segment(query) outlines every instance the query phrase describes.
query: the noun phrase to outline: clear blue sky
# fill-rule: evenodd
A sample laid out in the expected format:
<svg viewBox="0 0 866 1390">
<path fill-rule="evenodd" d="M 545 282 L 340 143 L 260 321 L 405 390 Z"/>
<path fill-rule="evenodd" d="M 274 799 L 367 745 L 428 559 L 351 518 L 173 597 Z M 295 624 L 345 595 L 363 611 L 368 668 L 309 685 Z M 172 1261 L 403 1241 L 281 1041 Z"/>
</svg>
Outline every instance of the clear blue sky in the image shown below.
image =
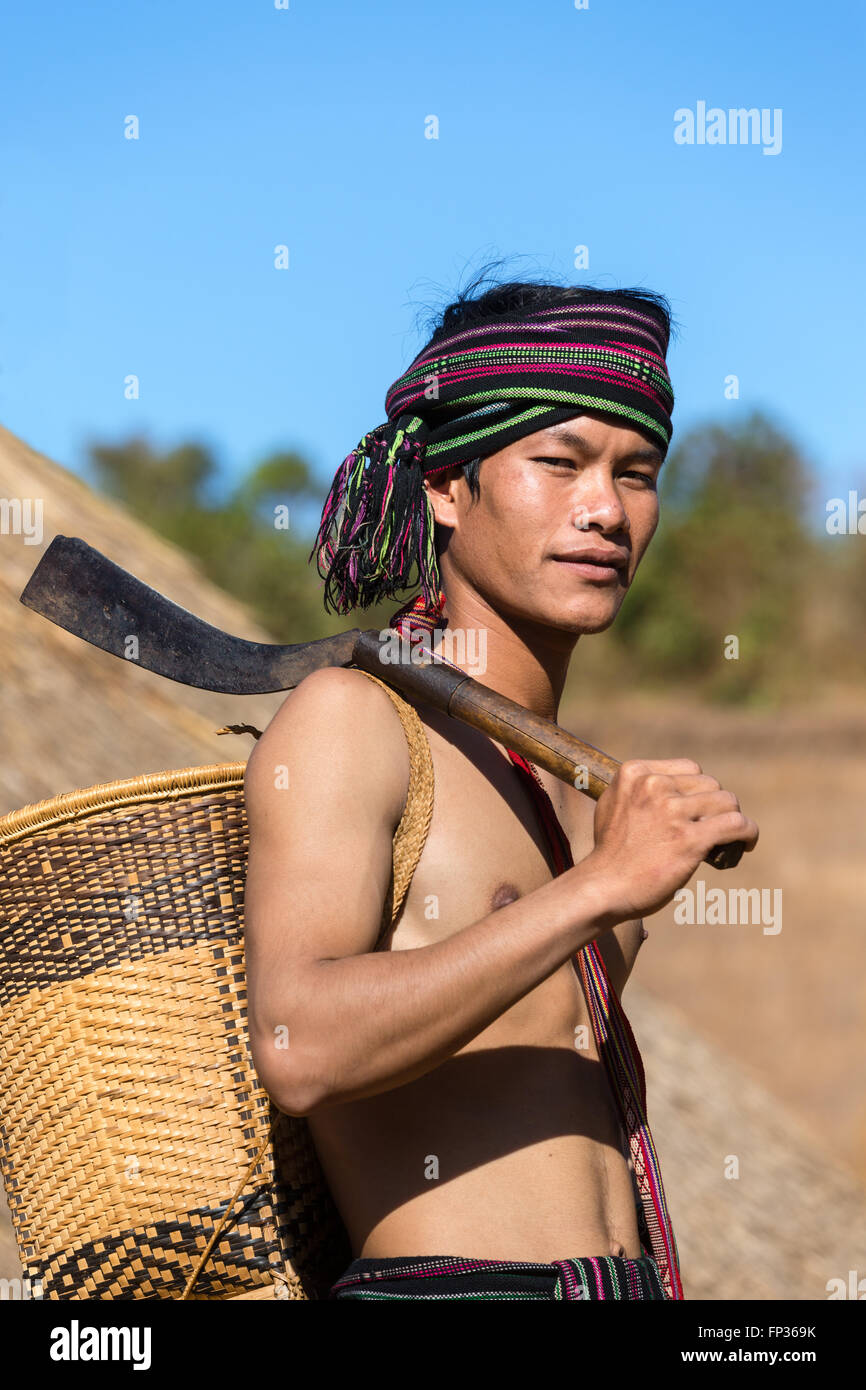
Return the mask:
<svg viewBox="0 0 866 1390">
<path fill-rule="evenodd" d="M 19 2 L 8 7 L 3 33 L 0 228 L 4 286 L 0 311 L 0 420 L 33 446 L 81 473 L 88 438 L 116 442 L 141 429 L 163 446 L 194 438 L 213 445 L 227 472 L 242 472 L 271 449 L 304 450 L 324 486 L 359 436 L 382 421 L 385 390 L 422 344 L 415 322 L 419 307 L 444 303 L 462 275 L 492 256 L 510 256 L 509 271 L 666 292 L 683 327 L 668 359 L 676 394 L 674 439 L 693 423 L 765 407 L 801 442 L 829 494 L 864 483 L 864 23 L 859 3 L 744 0 L 713 6 L 688 0 L 593 0 L 581 11 L 569 0 L 377 0 L 291 0 L 284 11 L 268 0 L 156 0 L 136 4 Z M 782 152 L 765 156 L 760 145 L 675 144 L 674 111 L 708 106 L 782 109 Z M 727 374 L 740 377 L 740 401 L 723 399 Z M 124 377 L 140 377 L 141 399 L 124 400 Z M 274 246 L 289 246 L 290 269 L 274 270 Z M 589 246 L 589 270 L 574 270 L 573 247 Z M 123 138 L 128 115 L 140 119 L 140 139 Z M 439 139 L 424 138 L 429 115 L 439 118 Z"/>
</svg>

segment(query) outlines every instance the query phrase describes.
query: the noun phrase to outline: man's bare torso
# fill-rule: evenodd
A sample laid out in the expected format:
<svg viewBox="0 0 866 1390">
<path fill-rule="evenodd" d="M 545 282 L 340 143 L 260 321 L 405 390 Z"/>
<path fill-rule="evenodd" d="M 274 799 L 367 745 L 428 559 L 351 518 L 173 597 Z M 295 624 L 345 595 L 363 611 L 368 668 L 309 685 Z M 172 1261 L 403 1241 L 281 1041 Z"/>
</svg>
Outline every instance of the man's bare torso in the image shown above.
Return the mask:
<svg viewBox="0 0 866 1390">
<path fill-rule="evenodd" d="M 633 1182 L 614 1098 L 598 1055 L 579 976 L 568 961 L 441 1065 L 412 1082 L 368 1098 L 320 1110 L 307 1121 L 356 1256 L 444 1255 L 538 1261 L 612 1254 L 640 1257 Z M 405 950 L 439 941 L 550 880 L 553 866 L 535 805 L 519 771 L 488 737 L 424 706 L 417 708 L 429 737 L 435 773 L 434 811 L 429 834 L 397 925 L 379 949 Z M 541 773 L 578 861 L 592 849 L 593 804 L 581 793 Z M 598 940 L 609 969 L 628 970 L 642 937 L 641 923 L 627 923 Z"/>
</svg>

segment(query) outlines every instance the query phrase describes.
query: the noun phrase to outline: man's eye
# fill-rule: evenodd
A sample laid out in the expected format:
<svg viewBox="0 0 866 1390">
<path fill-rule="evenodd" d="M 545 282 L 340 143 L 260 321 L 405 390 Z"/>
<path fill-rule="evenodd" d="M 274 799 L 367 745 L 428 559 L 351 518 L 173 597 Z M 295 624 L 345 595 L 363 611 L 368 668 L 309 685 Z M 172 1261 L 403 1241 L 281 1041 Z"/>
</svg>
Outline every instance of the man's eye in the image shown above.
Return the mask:
<svg viewBox="0 0 866 1390">
<path fill-rule="evenodd" d="M 533 461 L 558 465 L 574 469 L 576 465 L 573 459 L 562 456 L 540 456 Z M 655 489 L 656 481 L 653 475 L 636 470 L 624 470 L 619 476 L 624 477 L 629 476 L 638 478 L 643 483 Z"/>
</svg>

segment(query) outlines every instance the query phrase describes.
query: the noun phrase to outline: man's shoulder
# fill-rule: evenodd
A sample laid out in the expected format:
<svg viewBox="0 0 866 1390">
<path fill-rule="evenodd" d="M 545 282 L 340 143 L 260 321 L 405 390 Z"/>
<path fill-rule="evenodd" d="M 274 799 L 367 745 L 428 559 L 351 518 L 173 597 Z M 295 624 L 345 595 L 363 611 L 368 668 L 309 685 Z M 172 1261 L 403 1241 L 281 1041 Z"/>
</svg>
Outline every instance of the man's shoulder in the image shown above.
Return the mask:
<svg viewBox="0 0 866 1390">
<path fill-rule="evenodd" d="M 359 719 L 363 719 L 384 734 L 389 728 L 399 731 L 400 726 L 395 718 L 392 699 L 380 683 L 358 668 L 329 666 L 321 668 L 310 673 L 288 694 L 265 731 L 303 724 L 327 723 L 337 719 L 335 730 L 360 733 Z"/>
<path fill-rule="evenodd" d="M 379 792 L 402 808 L 408 787 L 409 761 L 407 745 L 399 717 L 386 690 L 356 668 L 328 667 L 311 672 L 288 694 L 259 738 L 248 762 L 246 782 L 248 791 L 253 790 L 260 770 L 285 760 L 303 770 L 307 778 L 323 777 L 336 767 L 345 781 L 347 794 L 356 795 L 361 784 Z"/>
</svg>

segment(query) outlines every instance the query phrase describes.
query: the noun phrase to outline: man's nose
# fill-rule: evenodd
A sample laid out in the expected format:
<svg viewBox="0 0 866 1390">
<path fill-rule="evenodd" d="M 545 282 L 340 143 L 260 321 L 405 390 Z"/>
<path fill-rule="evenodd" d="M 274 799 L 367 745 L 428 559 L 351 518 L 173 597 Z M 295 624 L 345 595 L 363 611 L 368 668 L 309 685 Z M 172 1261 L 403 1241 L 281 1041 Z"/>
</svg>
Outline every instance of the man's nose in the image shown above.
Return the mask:
<svg viewBox="0 0 866 1390">
<path fill-rule="evenodd" d="M 584 488 L 576 499 L 572 501 L 573 510 L 572 519 L 573 525 L 579 529 L 586 530 L 595 525 L 607 531 L 629 530 L 630 521 L 621 499 L 612 484 L 606 485 L 602 484 Z"/>
</svg>

